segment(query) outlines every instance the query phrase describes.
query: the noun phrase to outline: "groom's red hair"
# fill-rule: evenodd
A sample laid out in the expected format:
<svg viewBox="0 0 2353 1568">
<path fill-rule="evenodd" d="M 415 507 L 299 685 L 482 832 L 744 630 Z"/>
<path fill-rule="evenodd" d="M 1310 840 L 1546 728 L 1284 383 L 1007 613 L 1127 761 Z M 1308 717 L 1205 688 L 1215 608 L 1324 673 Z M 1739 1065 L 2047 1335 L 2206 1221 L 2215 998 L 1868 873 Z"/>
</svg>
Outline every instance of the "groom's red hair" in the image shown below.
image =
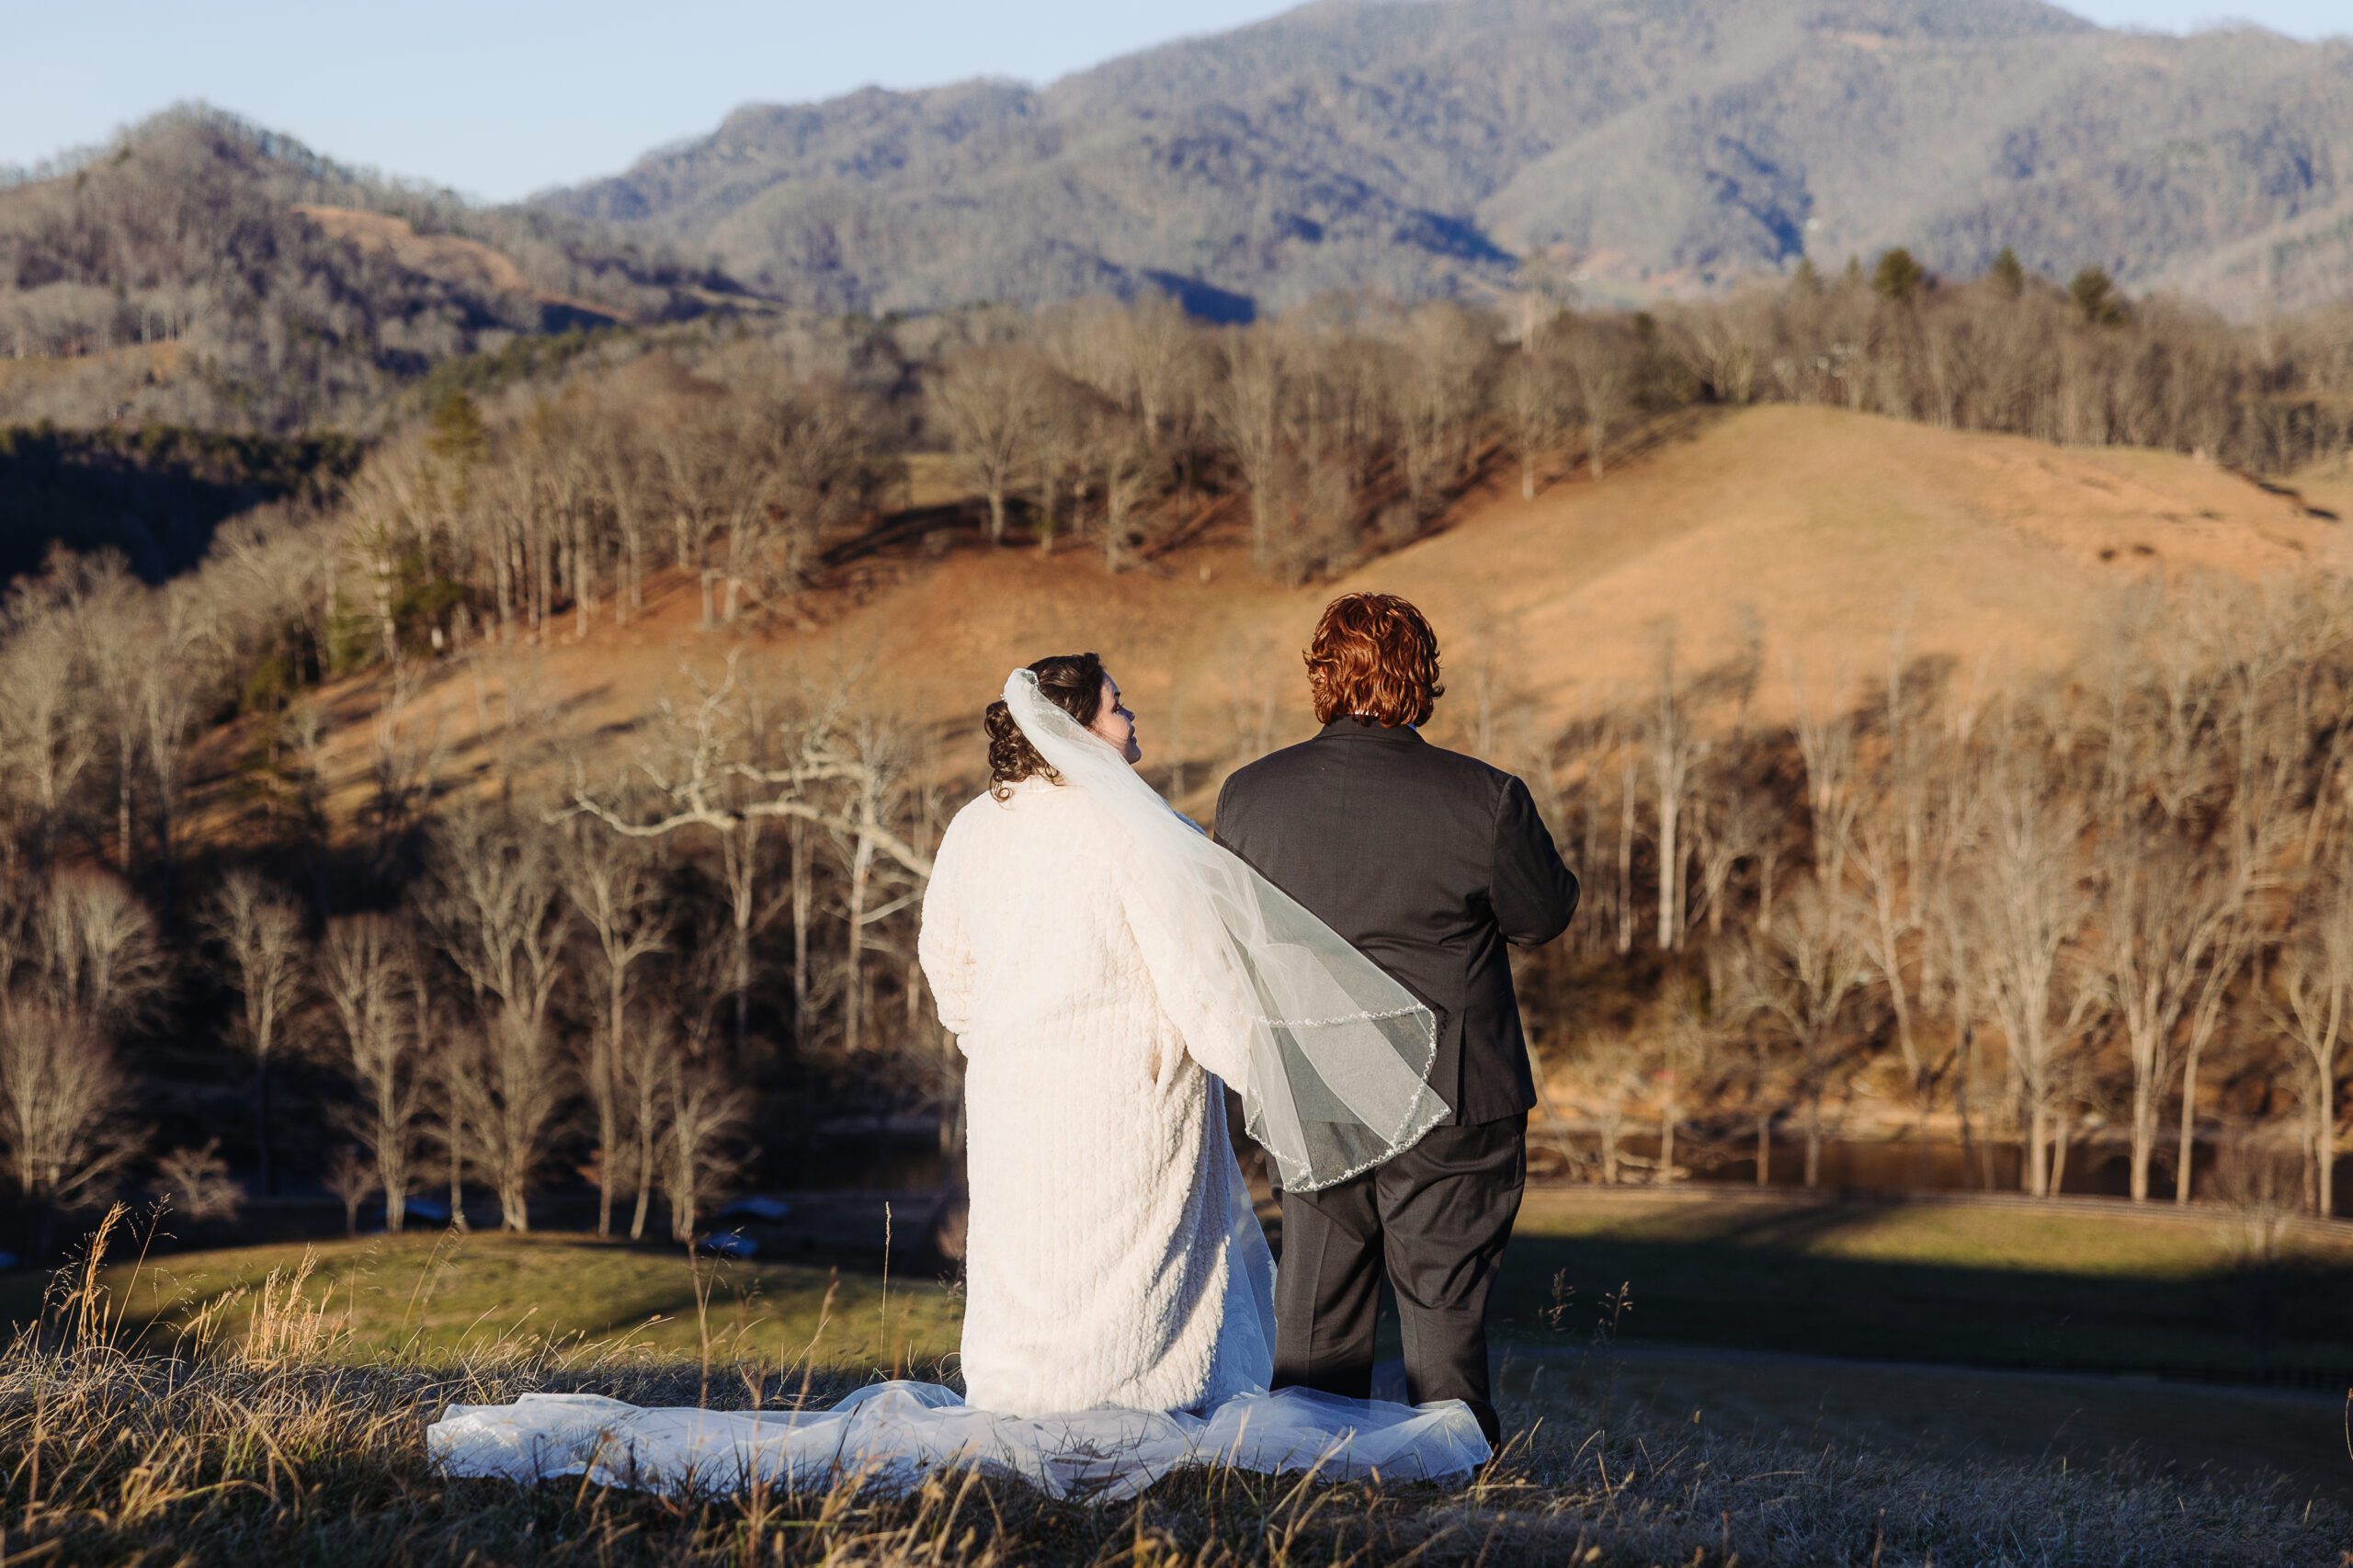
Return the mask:
<svg viewBox="0 0 2353 1568">
<path fill-rule="evenodd" d="M 1404 598 L 1384 594 L 1353 593 L 1336 599 L 1323 612 L 1305 658 L 1318 722 L 1329 723 L 1338 717 L 1356 716 L 1389 727 L 1427 722 L 1442 688 L 1437 640 L 1422 612 Z"/>
</svg>

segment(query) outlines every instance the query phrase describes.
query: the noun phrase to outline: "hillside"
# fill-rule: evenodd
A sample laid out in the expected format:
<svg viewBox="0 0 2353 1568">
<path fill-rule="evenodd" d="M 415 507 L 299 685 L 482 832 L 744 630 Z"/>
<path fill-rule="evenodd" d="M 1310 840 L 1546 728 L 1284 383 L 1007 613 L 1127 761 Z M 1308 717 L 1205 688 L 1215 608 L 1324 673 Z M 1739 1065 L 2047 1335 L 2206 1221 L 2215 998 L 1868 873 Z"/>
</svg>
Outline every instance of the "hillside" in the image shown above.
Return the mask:
<svg viewBox="0 0 2353 1568">
<path fill-rule="evenodd" d="M 1251 572 L 1239 541 L 1216 533 L 1144 570 L 1108 578 L 1092 551 L 990 551 L 964 540 L 941 557 L 916 551 L 808 603 L 809 624 L 749 642 L 699 629 L 692 585 L 667 581 L 632 627 L 488 655 L 491 681 L 524 689 L 551 733 L 627 753 L 663 696 L 689 694 L 688 670 L 710 676 L 736 646 L 760 677 L 857 676 L 862 692 L 935 728 L 950 772 L 977 768 L 977 717 L 1008 667 L 1053 651 L 1100 649 L 1138 710 L 1149 767 L 1183 764 L 1178 790 L 1199 807 L 1227 767 L 1311 728 L 1296 654 L 1323 602 L 1342 587 L 1404 592 L 1428 609 L 1447 648 L 1449 686 L 1433 734 L 1461 745 L 1484 745 L 1508 761 L 1526 735 L 1642 694 L 1651 677 L 1658 626 L 1671 616 L 1688 668 L 1728 659 L 1752 622 L 1767 652 L 1757 716 L 1786 719 L 1799 695 L 1818 707 L 1882 676 L 1898 625 L 1907 656 L 1936 661 L 1963 686 L 2050 666 L 2086 645 L 2111 588 L 2150 574 L 2215 572 L 2250 582 L 2274 574 L 2353 569 L 2353 533 L 2304 502 L 2190 460 L 2138 451 L 2080 451 L 1821 410 L 1762 407 L 1698 422 L 1665 435 L 1602 482 L 1556 480 L 1532 504 L 1494 490 L 1474 494 L 1427 538 L 1332 584 L 1278 587 Z M 503 743 L 484 726 L 503 710 L 454 669 L 398 715 L 408 734 L 435 736 L 453 781 L 490 778 Z M 327 781 L 354 810 L 368 788 L 379 676 L 334 693 Z"/>
<path fill-rule="evenodd" d="M 337 165 L 294 142 L 218 112 L 193 107 L 158 116 L 106 150 L 74 156 L 55 175 L 0 191 L 0 424 L 158 423 L 281 432 L 331 424 L 366 428 L 381 417 L 385 394 L 439 364 L 528 336 L 577 328 L 681 320 L 721 308 L 767 309 L 718 273 L 583 222 L 533 210 L 481 210 Z"/>
<path fill-rule="evenodd" d="M 85 556 L 102 551 L 116 551 L 137 576 L 157 583 L 204 560 L 222 522 L 269 502 L 331 493 L 358 467 L 361 444 L 333 433 L 291 437 L 229 434 L 153 425 L 140 430 L 48 428 L 0 432 L 0 587 L 40 567 L 53 546 Z"/>
<path fill-rule="evenodd" d="M 554 210 L 626 223 L 716 254 L 727 267 L 804 305 L 876 311 L 1167 289 L 1200 313 L 1236 317 L 1358 288 L 1408 296 L 1478 294 L 1513 286 L 1518 259 L 1542 255 L 1597 299 L 1688 293 L 1906 244 L 1939 270 L 1973 276 L 2005 245 L 2050 276 L 2099 264 L 2130 286 L 2178 288 L 2237 310 L 2334 302 L 2353 243 L 2344 204 L 2353 199 L 2353 42 L 2302 43 L 2251 28 L 2175 38 L 2104 30 L 2038 0 L 1322 0 L 1267 22 L 1120 59 L 1043 87 L 977 82 L 917 92 L 863 91 L 823 104 L 740 108 L 708 137 L 651 153 L 628 172 L 546 199 Z"/>
<path fill-rule="evenodd" d="M 290 210 L 314 226 L 323 235 L 364 256 L 385 257 L 403 270 L 485 297 L 510 299 L 539 309 L 542 330 L 571 324 L 610 325 L 632 319 L 623 307 L 555 294 L 529 277 L 512 256 L 480 240 L 450 233 L 420 233 L 411 222 L 388 214 L 316 203 L 295 203 Z"/>
</svg>

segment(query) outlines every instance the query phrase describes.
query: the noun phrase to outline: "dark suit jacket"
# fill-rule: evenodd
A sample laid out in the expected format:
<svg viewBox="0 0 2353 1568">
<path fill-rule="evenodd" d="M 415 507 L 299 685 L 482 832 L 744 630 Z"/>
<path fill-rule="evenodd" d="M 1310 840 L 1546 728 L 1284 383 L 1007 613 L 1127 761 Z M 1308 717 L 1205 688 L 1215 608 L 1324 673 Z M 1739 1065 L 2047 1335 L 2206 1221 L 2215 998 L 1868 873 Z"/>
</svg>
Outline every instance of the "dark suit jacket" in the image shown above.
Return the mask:
<svg viewBox="0 0 2353 1568">
<path fill-rule="evenodd" d="M 1471 757 L 1429 744 L 1414 731 L 1342 718 L 1307 742 L 1273 754 L 1233 774 L 1221 793 L 1214 823 L 1216 837 L 1348 940 L 1436 1012 L 1440 1036 L 1430 1080 L 1463 1125 L 1520 1116 L 1537 1103 L 1506 945 L 1539 945 L 1560 935 L 1574 913 L 1580 892 L 1520 779 Z"/>
</svg>

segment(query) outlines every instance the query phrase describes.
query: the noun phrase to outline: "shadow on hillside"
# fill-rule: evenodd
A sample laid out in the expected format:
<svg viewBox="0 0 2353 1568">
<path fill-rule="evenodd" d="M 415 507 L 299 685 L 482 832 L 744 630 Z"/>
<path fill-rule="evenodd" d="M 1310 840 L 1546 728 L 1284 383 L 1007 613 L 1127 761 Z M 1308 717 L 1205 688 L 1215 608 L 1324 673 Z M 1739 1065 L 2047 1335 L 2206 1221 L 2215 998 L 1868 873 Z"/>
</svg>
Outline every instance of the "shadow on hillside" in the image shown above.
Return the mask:
<svg viewBox="0 0 2353 1568">
<path fill-rule="evenodd" d="M 1508 1335 L 1574 1342 L 1602 1337 L 1812 1355 L 2130 1375 L 2338 1391 L 2353 1386 L 2353 1266 L 2311 1259 L 2198 1272 L 2063 1273 L 2009 1266 L 2002 1260 L 1932 1262 L 1838 1255 L 1842 1238 L 1879 1225 L 1887 1205 L 1829 1203 L 1791 1209 L 1728 1208 L 1680 1216 L 1673 1239 L 1641 1233 L 1634 1220 L 1584 1236 L 1516 1235 L 1495 1296 L 1499 1326 Z"/>
<path fill-rule="evenodd" d="M 135 574 L 152 585 L 188 570 L 204 557 L 220 525 L 239 513 L 315 484 L 335 485 L 356 467 L 359 448 L 342 437 L 270 437 L 154 426 L 131 430 L 0 429 L 0 515 L 13 520 L 0 534 L 0 585 L 40 567 L 52 543 L 84 554 L 108 548 L 121 552 Z"/>
</svg>

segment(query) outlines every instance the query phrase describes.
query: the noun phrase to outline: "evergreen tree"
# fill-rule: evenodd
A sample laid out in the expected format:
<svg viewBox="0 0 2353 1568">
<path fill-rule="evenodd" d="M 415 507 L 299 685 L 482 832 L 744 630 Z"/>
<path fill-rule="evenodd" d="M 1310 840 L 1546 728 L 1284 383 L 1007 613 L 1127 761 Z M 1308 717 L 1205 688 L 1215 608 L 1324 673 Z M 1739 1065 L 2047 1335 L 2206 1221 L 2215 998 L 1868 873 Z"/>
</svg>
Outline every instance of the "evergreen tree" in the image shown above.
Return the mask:
<svg viewBox="0 0 2353 1568">
<path fill-rule="evenodd" d="M 1906 248 L 1895 246 L 1880 258 L 1871 285 L 1877 293 L 1898 304 L 1908 303 L 1927 285 L 1927 271 Z"/>
<path fill-rule="evenodd" d="M 2121 324 L 2129 316 L 2129 306 L 2108 272 L 2099 267 L 2087 267 L 2077 273 L 2069 284 L 2068 294 L 2087 324 L 2105 327 Z"/>
</svg>

